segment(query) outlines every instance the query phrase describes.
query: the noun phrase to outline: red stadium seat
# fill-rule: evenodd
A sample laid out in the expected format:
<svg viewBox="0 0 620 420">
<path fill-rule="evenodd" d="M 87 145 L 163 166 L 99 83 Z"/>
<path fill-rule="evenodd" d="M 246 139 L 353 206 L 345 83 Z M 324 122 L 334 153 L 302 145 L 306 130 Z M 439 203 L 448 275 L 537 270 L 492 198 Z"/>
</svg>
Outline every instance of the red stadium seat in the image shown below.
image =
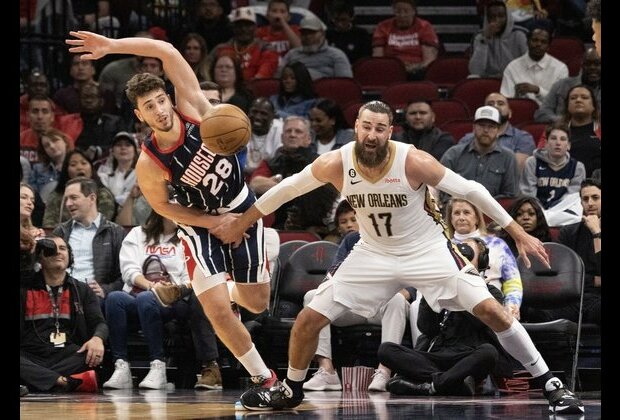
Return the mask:
<svg viewBox="0 0 620 420">
<path fill-rule="evenodd" d="M 349 103 L 349 104 L 343 108 L 343 115 L 346 121 L 350 128 L 354 128 L 355 121 L 357 117 L 359 109 L 364 103 L 362 102 Z"/>
<path fill-rule="evenodd" d="M 425 73 L 424 79 L 433 82 L 441 88 L 450 89 L 456 84 L 462 80 L 466 79 L 469 74 L 469 59 L 464 57 L 439 57 L 429 65 Z"/>
<path fill-rule="evenodd" d="M 248 82 L 248 87 L 254 95 L 256 97 L 268 97 L 272 95 L 277 94 L 279 90 L 280 79 L 274 78 L 266 78 L 262 79 L 254 79 Z"/>
<path fill-rule="evenodd" d="M 362 101 L 362 90 L 359 84 L 352 78 L 336 77 L 331 77 L 329 78 L 322 78 L 313 82 L 314 90 L 318 97 L 332 99 L 342 108 L 350 103 Z"/>
<path fill-rule="evenodd" d="M 508 98 L 508 102 L 512 112 L 512 116 L 510 120 L 511 125 L 516 125 L 530 121 L 534 119 L 534 113 L 539 107 L 538 103 L 531 99 L 527 98 Z"/>
<path fill-rule="evenodd" d="M 539 140 L 544 133 L 547 126 L 547 123 L 540 123 L 533 121 L 527 121 L 516 126 L 520 129 L 526 131 L 532 135 L 536 144 L 538 144 Z"/>
<path fill-rule="evenodd" d="M 500 91 L 501 81 L 502 80 L 490 78 L 474 78 L 470 79 L 466 79 L 456 84 L 451 93 L 451 97 L 462 100 L 467 106 L 471 113 L 475 113 L 476 109 L 484 105 L 484 100 L 489 93 Z"/>
<path fill-rule="evenodd" d="M 585 52 L 585 46 L 583 42 L 580 38 L 568 36 L 559 36 L 552 39 L 547 53 L 552 56 L 565 63 L 569 70 L 569 76 L 575 76 L 580 72 L 582 63 L 583 56 Z"/>
<path fill-rule="evenodd" d="M 367 57 L 358 60 L 352 65 L 353 77 L 361 86 L 363 91 L 367 93 L 371 92 L 380 94 L 385 87 L 393 83 L 406 81 L 407 75 L 404 65 L 399 59 L 392 57 Z"/>
<path fill-rule="evenodd" d="M 443 131 L 449 132 L 453 136 L 455 143 L 458 143 L 464 135 L 473 131 L 473 123 L 472 119 L 460 119 L 446 122 L 438 127 Z"/>
<path fill-rule="evenodd" d="M 443 100 L 435 100 L 431 101 L 431 106 L 435 114 L 435 125 L 439 126 L 446 122 L 453 120 L 463 120 L 471 118 L 470 112 L 465 104 L 461 101 L 457 99 L 445 99 Z"/>
<path fill-rule="evenodd" d="M 404 108 L 410 100 L 416 98 L 421 99 L 432 100 L 439 99 L 438 87 L 433 82 L 425 81 L 417 81 L 415 82 L 400 82 L 389 85 L 383 91 L 381 95 L 381 100 L 391 106 L 394 110 L 398 110 Z"/>
</svg>

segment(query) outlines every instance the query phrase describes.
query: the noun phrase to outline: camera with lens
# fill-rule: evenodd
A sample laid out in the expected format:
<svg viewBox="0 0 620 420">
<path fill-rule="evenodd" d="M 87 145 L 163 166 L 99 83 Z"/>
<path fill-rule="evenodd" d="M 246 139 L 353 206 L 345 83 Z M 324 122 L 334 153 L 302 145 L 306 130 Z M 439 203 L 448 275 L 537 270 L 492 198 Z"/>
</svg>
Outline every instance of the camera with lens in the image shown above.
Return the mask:
<svg viewBox="0 0 620 420">
<path fill-rule="evenodd" d="M 35 248 L 35 254 L 38 259 L 41 255 L 45 257 L 51 257 L 57 255 L 58 251 L 57 246 L 54 240 L 46 238 L 44 238 L 37 241 Z"/>
</svg>

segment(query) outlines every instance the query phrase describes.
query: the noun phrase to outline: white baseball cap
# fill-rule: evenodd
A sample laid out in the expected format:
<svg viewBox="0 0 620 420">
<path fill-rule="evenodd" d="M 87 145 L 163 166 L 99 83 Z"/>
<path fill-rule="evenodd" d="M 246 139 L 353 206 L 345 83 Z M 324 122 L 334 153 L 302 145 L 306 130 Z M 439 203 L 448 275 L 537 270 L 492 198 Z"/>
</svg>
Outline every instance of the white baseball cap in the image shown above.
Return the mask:
<svg viewBox="0 0 620 420">
<path fill-rule="evenodd" d="M 482 106 L 476 110 L 474 118 L 474 122 L 481 120 L 488 120 L 500 124 L 500 116 L 499 112 L 495 107 L 489 106 Z"/>
<path fill-rule="evenodd" d="M 229 16 L 229 20 L 234 23 L 240 21 L 248 21 L 252 22 L 256 24 L 257 23 L 256 14 L 252 7 L 240 7 L 233 10 Z"/>
</svg>

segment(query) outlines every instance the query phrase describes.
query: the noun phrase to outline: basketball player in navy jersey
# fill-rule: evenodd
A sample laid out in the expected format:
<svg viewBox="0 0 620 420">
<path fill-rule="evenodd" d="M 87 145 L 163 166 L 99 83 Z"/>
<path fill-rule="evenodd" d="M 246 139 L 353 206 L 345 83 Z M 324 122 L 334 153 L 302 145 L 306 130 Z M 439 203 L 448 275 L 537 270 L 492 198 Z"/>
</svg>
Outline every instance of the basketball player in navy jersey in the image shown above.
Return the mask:
<svg viewBox="0 0 620 420">
<path fill-rule="evenodd" d="M 433 187 L 457 197 L 466 199 L 484 211 L 513 237 L 526 265 L 530 265 L 527 253 L 550 265 L 543 243 L 525 232 L 479 183 L 465 179 L 446 168 L 429 154 L 404 143 L 391 141 L 393 115 L 389 106 L 379 101 L 371 101 L 360 108 L 355 125 L 356 139 L 337 150 L 323 154 L 299 173 L 286 179 L 268 191 L 247 211 L 234 220 L 229 218 L 211 232 L 225 243 L 235 242 L 261 217 L 274 211 L 285 202 L 327 183 L 333 184 L 346 198 L 356 211 L 361 238 L 330 281 L 322 283 L 312 301 L 298 316 L 291 332 L 287 378 L 270 389 L 250 389 L 241 396 L 241 403 L 248 409 L 262 410 L 296 407 L 303 399 L 302 385 L 315 350 L 320 329 L 339 317 L 346 309 L 368 318 L 401 288 L 413 286 L 421 293 L 435 312 L 445 309 L 452 311 L 468 310 L 494 331 L 503 347 L 529 371 L 548 398 L 550 410 L 557 413 L 583 413 L 583 403 L 552 374 L 524 328 L 490 295 L 485 282 L 471 263 L 460 254 L 447 235 L 446 227 L 428 187 Z"/>
<path fill-rule="evenodd" d="M 218 336 L 253 377 L 255 383 L 269 387 L 277 380 L 274 372 L 267 368 L 251 340 L 249 333 L 231 310 L 229 291 L 225 283 L 229 272 L 236 284 L 231 293 L 235 302 L 258 314 L 267 308 L 270 294 L 269 274 L 267 270 L 264 249 L 263 227 L 260 221 L 232 245 L 224 244 L 211 234 L 210 230 L 222 220 L 215 215 L 230 212 L 243 212 L 255 202 L 255 197 L 245 183 L 237 156 L 218 156 L 205 147 L 201 141 L 199 125 L 212 106 L 203 94 L 195 74 L 177 49 L 167 42 L 142 38 L 110 39 L 92 32 L 78 31 L 69 34 L 76 39 L 67 39 L 71 52 L 81 54 L 81 60 L 96 60 L 108 54 L 131 54 L 159 58 L 162 62 L 166 75 L 175 87 L 176 108 L 166 93 L 163 80 L 151 74 L 137 74 L 128 81 L 126 92 L 135 109 L 135 116 L 154 130 L 144 143 L 136 168 L 137 180 L 144 196 L 155 211 L 165 217 L 177 222 L 184 245 L 188 271 L 193 289 Z M 168 185 L 175 190 L 175 202 L 168 202 Z"/>
</svg>

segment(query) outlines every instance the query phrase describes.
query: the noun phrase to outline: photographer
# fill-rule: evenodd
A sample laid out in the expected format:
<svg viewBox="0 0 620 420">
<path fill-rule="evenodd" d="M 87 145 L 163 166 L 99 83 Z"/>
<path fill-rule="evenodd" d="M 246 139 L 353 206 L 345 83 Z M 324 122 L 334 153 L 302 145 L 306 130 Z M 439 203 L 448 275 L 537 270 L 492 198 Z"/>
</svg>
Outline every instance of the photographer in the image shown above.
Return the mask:
<svg viewBox="0 0 620 420">
<path fill-rule="evenodd" d="M 378 352 L 380 362 L 398 374 L 387 382 L 386 389 L 391 393 L 403 395 L 477 395 L 477 385 L 489 374 L 507 377 L 512 376 L 512 359 L 503 349 L 490 329 L 466 311 L 451 312 L 444 309 L 439 314 L 434 312 L 423 297 L 419 309 L 417 325 L 423 334 L 417 341 L 415 350 L 390 342 L 382 343 Z M 471 238 L 457 245 L 461 254 L 472 262 L 481 272 L 488 268 L 488 250 L 483 240 Z M 501 303 L 503 299 L 501 291 L 488 283 L 489 292 Z"/>
<path fill-rule="evenodd" d="M 42 391 L 56 391 L 63 392 L 96 390 L 96 379 L 93 371 L 88 371 L 101 365 L 104 353 L 104 343 L 108 335 L 108 327 L 104 319 L 96 296 L 87 284 L 77 281 L 66 272 L 73 262 L 71 252 L 66 242 L 60 237 L 48 237 L 37 242 L 35 249 L 35 265 L 40 265 L 40 269 L 34 273 L 30 282 L 21 285 L 20 296 L 21 300 L 20 313 L 20 379 L 31 389 Z"/>
</svg>

